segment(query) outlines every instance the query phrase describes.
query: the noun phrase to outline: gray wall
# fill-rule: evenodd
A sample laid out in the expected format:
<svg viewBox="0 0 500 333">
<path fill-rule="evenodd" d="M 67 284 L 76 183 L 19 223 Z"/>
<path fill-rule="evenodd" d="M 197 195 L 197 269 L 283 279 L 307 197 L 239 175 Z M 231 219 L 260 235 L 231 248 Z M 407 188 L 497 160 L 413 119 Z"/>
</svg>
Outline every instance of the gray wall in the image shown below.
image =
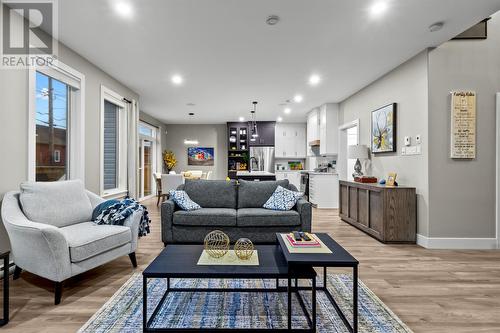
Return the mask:
<svg viewBox="0 0 500 333">
<path fill-rule="evenodd" d="M 225 124 L 190 125 L 190 124 L 169 124 L 165 126 L 167 131 L 165 149 L 174 151 L 178 161 L 174 171 L 179 172 L 189 170 L 202 170 L 204 171 L 213 170 L 214 179 L 225 179 L 227 175 L 227 128 Z M 215 159 L 215 166 L 187 166 L 187 147 L 184 143 L 184 139 L 195 139 L 199 141 L 199 147 L 214 147 Z"/>
<path fill-rule="evenodd" d="M 428 123 L 427 119 L 428 107 L 427 102 L 428 98 L 427 58 L 427 51 L 421 53 L 347 99 L 340 104 L 340 124 L 347 123 L 359 118 L 360 122 L 359 131 L 359 142 L 370 147 L 371 112 L 379 107 L 392 103 L 397 103 L 397 142 L 398 152 L 371 156 L 371 164 L 366 173 L 380 178 L 387 178 L 388 172 L 397 172 L 397 183 L 416 187 L 418 198 L 418 234 L 428 235 L 428 211 L 429 203 L 428 180 L 428 143 L 427 133 Z M 416 134 L 422 135 L 422 155 L 401 156 L 400 149 L 403 145 L 404 136 L 413 136 L 413 141 Z M 339 164 L 346 163 L 339 160 Z"/>
<path fill-rule="evenodd" d="M 429 170 L 430 198 L 432 204 L 429 211 L 431 219 L 429 235 L 433 237 L 495 238 L 495 139 L 496 135 L 495 128 L 495 94 L 500 91 L 500 14 L 496 13 L 488 23 L 488 39 L 473 41 L 450 41 L 429 52 L 429 117 L 430 145 L 429 158 L 431 162 Z M 473 160 L 450 160 L 450 90 L 475 90 L 477 94 L 477 158 Z"/>
<path fill-rule="evenodd" d="M 28 70 L 1 70 L 0 75 L 0 143 L 0 154 L 4 159 L 0 165 L 0 200 L 7 191 L 18 189 L 20 182 L 27 180 L 28 167 L 27 163 L 28 147 L 27 137 L 28 117 Z M 85 177 L 86 187 L 93 192 L 99 193 L 100 161 L 100 147 L 99 143 L 100 137 L 100 87 L 102 83 L 107 87 L 114 90 L 126 98 L 138 100 L 139 96 L 132 90 L 121 84 L 103 71 L 70 49 L 60 43 L 59 50 L 59 60 L 84 74 L 86 80 L 85 113 Z M 5 231 L 2 224 L 0 224 L 0 249 L 7 246 Z"/>
</svg>

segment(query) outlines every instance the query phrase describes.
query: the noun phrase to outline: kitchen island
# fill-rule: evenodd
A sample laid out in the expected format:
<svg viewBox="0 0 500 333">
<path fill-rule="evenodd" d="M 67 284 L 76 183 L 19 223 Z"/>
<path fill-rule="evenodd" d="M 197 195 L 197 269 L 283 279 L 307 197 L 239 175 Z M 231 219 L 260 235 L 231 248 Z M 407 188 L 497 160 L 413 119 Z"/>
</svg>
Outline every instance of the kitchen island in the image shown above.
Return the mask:
<svg viewBox="0 0 500 333">
<path fill-rule="evenodd" d="M 239 171 L 235 174 L 237 179 L 252 181 L 263 181 L 276 180 L 276 175 L 273 173 L 266 171 Z"/>
</svg>

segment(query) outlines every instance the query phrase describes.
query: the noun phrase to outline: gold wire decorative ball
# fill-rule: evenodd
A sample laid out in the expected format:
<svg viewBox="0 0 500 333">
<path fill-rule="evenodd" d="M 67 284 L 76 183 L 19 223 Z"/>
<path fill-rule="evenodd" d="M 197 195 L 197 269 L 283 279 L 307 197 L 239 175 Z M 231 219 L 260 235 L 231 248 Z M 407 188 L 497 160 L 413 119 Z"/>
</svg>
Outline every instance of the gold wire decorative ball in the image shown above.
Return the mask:
<svg viewBox="0 0 500 333">
<path fill-rule="evenodd" d="M 237 257 L 242 260 L 246 260 L 250 259 L 253 254 L 254 247 L 253 244 L 250 239 L 246 238 L 241 238 L 236 241 L 236 242 L 234 246 L 234 251 Z"/>
<path fill-rule="evenodd" d="M 230 244 L 230 240 L 228 236 L 223 232 L 219 230 L 215 230 L 206 235 L 204 242 L 204 248 L 207 253 L 212 257 L 216 258 L 220 258 L 224 256 L 229 250 Z"/>
</svg>

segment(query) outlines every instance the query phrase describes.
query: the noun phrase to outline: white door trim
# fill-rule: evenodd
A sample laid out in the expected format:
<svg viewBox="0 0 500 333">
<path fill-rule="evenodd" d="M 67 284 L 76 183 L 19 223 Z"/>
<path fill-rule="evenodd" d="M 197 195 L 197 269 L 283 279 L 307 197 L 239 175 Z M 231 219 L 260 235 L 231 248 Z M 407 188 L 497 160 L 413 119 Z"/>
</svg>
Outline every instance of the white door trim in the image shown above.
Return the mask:
<svg viewBox="0 0 500 333">
<path fill-rule="evenodd" d="M 496 94 L 496 208 L 495 206 L 496 214 L 496 234 L 497 248 L 500 248 L 500 92 Z"/>
<path fill-rule="evenodd" d="M 347 123 L 342 124 L 344 125 L 339 126 L 339 131 L 343 131 L 356 126 L 357 126 L 359 130 L 359 127 L 360 120 L 359 118 Z M 358 145 L 359 143 L 359 135 L 358 137 Z"/>
<path fill-rule="evenodd" d="M 347 130 L 350 128 L 357 127 L 358 129 L 357 144 L 359 144 L 360 136 L 360 120 L 359 118 L 352 121 L 343 124 L 339 126 L 338 130 L 339 130 L 338 134 L 339 144 L 339 153 L 337 163 L 337 169 L 341 180 L 342 179 L 348 179 L 347 175 L 349 170 L 346 169 L 347 165 L 347 150 L 346 146 L 347 140 Z"/>
</svg>

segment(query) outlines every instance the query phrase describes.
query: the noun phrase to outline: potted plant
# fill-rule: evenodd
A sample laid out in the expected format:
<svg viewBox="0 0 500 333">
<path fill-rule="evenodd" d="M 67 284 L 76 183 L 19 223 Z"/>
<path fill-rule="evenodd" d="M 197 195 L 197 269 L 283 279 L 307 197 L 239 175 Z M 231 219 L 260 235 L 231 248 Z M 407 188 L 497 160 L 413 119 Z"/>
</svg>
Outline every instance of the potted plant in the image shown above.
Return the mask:
<svg viewBox="0 0 500 333">
<path fill-rule="evenodd" d="M 167 173 L 171 173 L 169 172 L 174 168 L 177 163 L 177 160 L 175 154 L 171 151 L 167 151 L 166 149 L 163 153 L 163 158 L 164 164 L 167 170 Z"/>
</svg>

